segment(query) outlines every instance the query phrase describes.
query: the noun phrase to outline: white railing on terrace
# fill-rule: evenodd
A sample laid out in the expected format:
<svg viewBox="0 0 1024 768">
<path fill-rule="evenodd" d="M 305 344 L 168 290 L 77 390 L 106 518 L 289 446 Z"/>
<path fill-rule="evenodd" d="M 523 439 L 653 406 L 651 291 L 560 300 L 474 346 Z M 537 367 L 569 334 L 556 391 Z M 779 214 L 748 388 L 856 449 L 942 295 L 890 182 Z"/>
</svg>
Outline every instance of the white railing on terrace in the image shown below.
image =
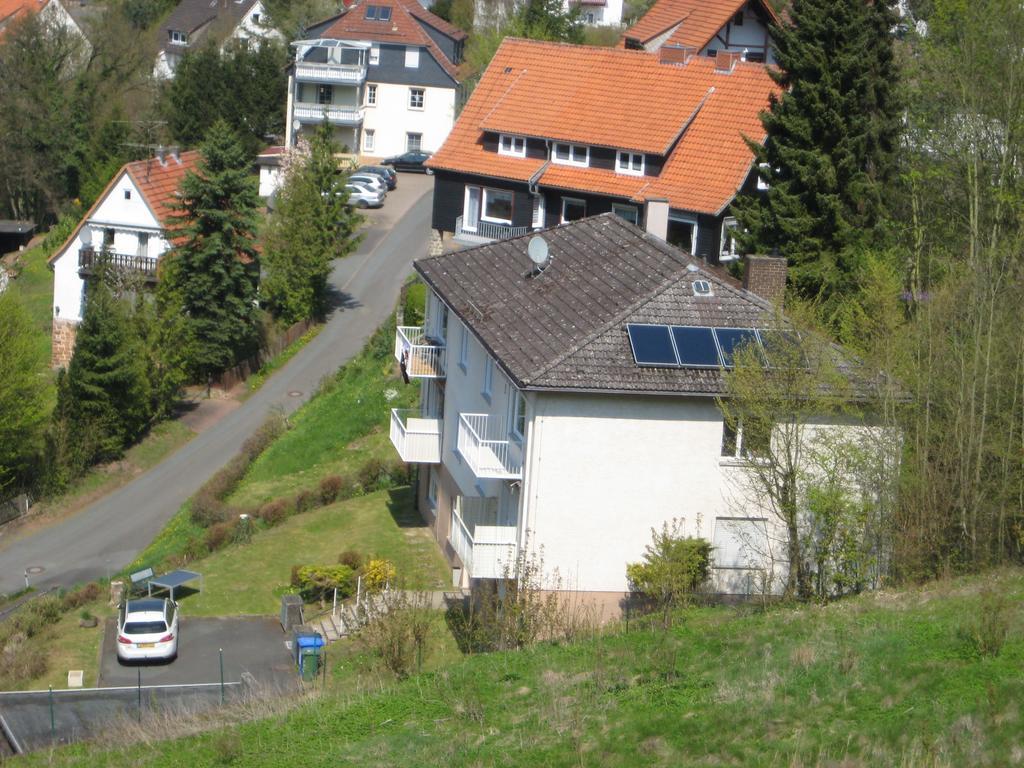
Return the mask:
<svg viewBox="0 0 1024 768">
<path fill-rule="evenodd" d="M 367 72 L 365 65 L 351 64 L 334 64 L 304 62 L 295 64 L 295 78 L 302 81 L 359 84 L 365 80 Z"/>
<path fill-rule="evenodd" d="M 457 444 L 459 452 L 475 475 L 479 478 L 517 479 L 522 477 L 522 450 L 519 444 L 507 439 L 495 439 L 488 437 L 488 425 L 498 421 L 491 421 L 487 414 L 460 414 Z"/>
<path fill-rule="evenodd" d="M 432 338 L 428 337 L 423 327 L 415 327 L 399 326 L 396 331 L 394 354 L 395 358 L 401 365 L 404 361 L 406 373 L 410 378 L 445 378 L 445 348 L 444 344 Z"/>
<path fill-rule="evenodd" d="M 441 452 L 441 419 L 418 408 L 416 409 L 392 409 L 391 414 L 390 439 L 404 462 L 411 463 L 439 463 Z"/>
<path fill-rule="evenodd" d="M 293 111 L 295 119 L 305 122 L 320 122 L 324 119 L 325 115 L 330 123 L 353 125 L 361 123 L 363 119 L 363 110 L 359 107 L 343 106 L 328 104 L 316 104 L 299 102 L 294 105 Z"/>
<path fill-rule="evenodd" d="M 475 525 L 471 531 L 455 508 L 452 515 L 452 525 L 449 535 L 449 541 L 468 572 L 471 578 L 505 578 L 514 576 L 515 561 L 517 554 L 517 528 L 513 526 L 489 526 Z"/>
<path fill-rule="evenodd" d="M 524 235 L 530 231 L 530 227 L 516 227 L 479 220 L 474 228 L 467 228 L 464 224 L 464 217 L 459 215 L 456 219 L 456 226 L 455 237 L 468 242 L 489 242 L 517 237 Z"/>
</svg>

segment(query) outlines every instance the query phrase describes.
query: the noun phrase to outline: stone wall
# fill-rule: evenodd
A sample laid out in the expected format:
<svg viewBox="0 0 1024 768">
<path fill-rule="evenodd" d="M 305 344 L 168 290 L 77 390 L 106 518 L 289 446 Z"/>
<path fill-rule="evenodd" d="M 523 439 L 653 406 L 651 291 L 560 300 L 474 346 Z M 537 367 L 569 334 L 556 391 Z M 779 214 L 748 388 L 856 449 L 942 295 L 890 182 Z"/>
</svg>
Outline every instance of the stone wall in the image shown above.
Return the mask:
<svg viewBox="0 0 1024 768">
<path fill-rule="evenodd" d="M 67 367 L 73 354 L 77 330 L 77 323 L 71 321 L 55 319 L 53 324 L 52 337 L 52 353 L 51 364 L 53 368 Z"/>
</svg>

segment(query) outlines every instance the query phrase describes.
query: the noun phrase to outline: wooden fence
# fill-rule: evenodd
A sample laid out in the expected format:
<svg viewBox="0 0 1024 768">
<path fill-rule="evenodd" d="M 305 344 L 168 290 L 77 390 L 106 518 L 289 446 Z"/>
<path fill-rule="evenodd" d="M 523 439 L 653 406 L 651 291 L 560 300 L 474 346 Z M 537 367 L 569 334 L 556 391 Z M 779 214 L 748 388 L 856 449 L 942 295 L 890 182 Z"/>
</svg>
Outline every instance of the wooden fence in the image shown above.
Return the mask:
<svg viewBox="0 0 1024 768">
<path fill-rule="evenodd" d="M 20 494 L 9 498 L 0 500 L 0 525 L 6 524 L 26 515 L 30 506 L 31 502 L 30 498 L 25 494 Z"/>
<path fill-rule="evenodd" d="M 257 354 L 233 367 L 226 370 L 214 378 L 213 386 L 223 390 L 229 390 L 245 380 L 260 369 L 263 364 L 277 355 L 306 333 L 315 323 L 310 320 L 303 320 L 292 325 L 283 333 L 267 341 Z"/>
</svg>

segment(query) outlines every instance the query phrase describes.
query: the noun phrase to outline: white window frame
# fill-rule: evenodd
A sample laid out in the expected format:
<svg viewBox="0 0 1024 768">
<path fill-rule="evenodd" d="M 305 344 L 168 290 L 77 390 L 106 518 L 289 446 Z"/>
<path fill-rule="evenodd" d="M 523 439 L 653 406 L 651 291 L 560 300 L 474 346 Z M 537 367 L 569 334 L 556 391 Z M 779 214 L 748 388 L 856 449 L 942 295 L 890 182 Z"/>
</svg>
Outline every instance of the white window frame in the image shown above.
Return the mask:
<svg viewBox="0 0 1024 768">
<path fill-rule="evenodd" d="M 170 43 L 178 45 L 187 45 L 187 35 L 183 32 L 176 30 L 169 30 Z"/>
<path fill-rule="evenodd" d="M 562 142 L 556 142 L 552 144 L 550 161 L 555 164 L 579 167 L 589 167 L 590 147 L 586 145 L 573 144 Z M 558 150 L 562 147 L 568 148 L 569 158 L 558 158 Z M 577 150 L 584 150 L 585 156 L 582 161 L 576 158 Z"/>
<path fill-rule="evenodd" d="M 669 222 L 673 222 L 690 225 L 691 227 L 691 238 L 690 255 L 695 255 L 696 251 L 698 235 L 698 223 L 696 219 L 670 213 L 668 217 Z"/>
<path fill-rule="evenodd" d="M 469 332 L 464 324 L 461 329 L 460 343 L 458 364 L 464 373 L 467 371 L 469 358 Z"/>
<path fill-rule="evenodd" d="M 481 393 L 482 397 L 490 404 L 493 392 L 493 376 L 494 362 L 488 355 L 485 359 L 483 374 L 483 383 Z"/>
<path fill-rule="evenodd" d="M 406 152 L 422 152 L 422 144 L 423 134 L 420 132 L 406 132 Z M 411 136 L 418 136 L 418 146 L 412 148 L 411 141 Z"/>
<path fill-rule="evenodd" d="M 613 203 L 611 211 L 625 220 L 638 226 L 640 225 L 640 214 L 638 206 Z M 629 219 L 622 215 L 623 210 L 629 212 L 633 215 L 633 219 Z"/>
<path fill-rule="evenodd" d="M 735 437 L 735 447 L 732 453 L 725 453 L 726 436 L 729 428 L 727 423 L 723 418 L 723 427 L 720 456 L 720 463 L 727 465 L 746 465 L 760 463 L 764 461 L 763 457 L 756 453 L 752 454 L 747 450 L 745 443 L 746 438 L 744 425 L 741 420 L 737 425 Z"/>
<path fill-rule="evenodd" d="M 436 515 L 437 505 L 437 497 L 438 481 L 436 468 L 432 467 L 431 466 L 428 477 L 427 502 L 432 512 Z"/>
<path fill-rule="evenodd" d="M 735 235 L 728 237 L 729 230 L 734 230 L 738 228 L 738 223 L 736 217 L 727 217 L 723 219 L 720 243 L 720 261 L 731 261 L 736 259 L 739 255 L 736 249 L 736 240 Z M 731 240 L 731 248 L 727 249 L 726 244 L 727 238 Z"/>
<path fill-rule="evenodd" d="M 378 65 L 380 60 L 380 45 L 375 43 L 371 45 L 369 53 L 369 58 L 368 60 L 370 65 Z"/>
<path fill-rule="evenodd" d="M 582 218 L 586 218 L 586 201 L 580 198 L 568 197 L 562 197 L 561 212 L 560 219 L 561 223 L 569 223 L 565 216 L 566 204 L 568 202 L 580 203 L 584 206 L 584 214 Z"/>
<path fill-rule="evenodd" d="M 545 197 L 542 193 L 538 193 L 533 196 L 532 207 L 532 227 L 535 229 L 544 229 L 546 220 L 546 201 Z"/>
<path fill-rule="evenodd" d="M 425 88 L 419 88 L 411 87 L 409 89 L 408 102 L 408 107 L 410 110 L 423 111 L 425 103 Z M 418 105 L 416 104 L 417 98 L 418 94 Z"/>
<path fill-rule="evenodd" d="M 526 401 L 525 394 L 519 389 L 513 391 L 511 421 L 509 431 L 512 438 L 521 444 L 525 438 L 526 418 Z M 519 430 L 519 422 L 521 418 L 523 425 L 523 430 Z"/>
<path fill-rule="evenodd" d="M 512 225 L 512 215 L 514 207 L 514 193 L 510 191 L 498 189 L 482 187 L 481 199 L 480 220 L 494 223 Z M 488 199 L 490 194 L 506 196 L 510 199 L 510 217 L 506 219 L 504 218 L 492 217 L 487 215 Z"/>
<path fill-rule="evenodd" d="M 137 238 L 136 255 L 141 258 L 148 258 L 149 254 L 149 233 L 142 232 L 137 234 Z"/>
<path fill-rule="evenodd" d="M 366 84 L 365 105 L 370 107 L 374 107 L 377 105 L 378 93 L 378 84 Z"/>
<path fill-rule="evenodd" d="M 510 134 L 499 134 L 498 154 L 503 155 L 517 157 L 526 157 L 526 138 Z"/>
<path fill-rule="evenodd" d="M 406 46 L 405 51 L 405 68 L 418 68 L 419 65 L 420 53 L 419 47 L 415 46 Z"/>
<path fill-rule="evenodd" d="M 645 157 L 643 153 L 632 152 L 628 151 L 617 151 L 616 158 L 616 173 L 622 175 L 643 176 L 645 171 Z M 634 160 L 639 157 L 639 169 L 634 168 Z M 627 161 L 623 169 L 623 159 Z"/>
<path fill-rule="evenodd" d="M 375 129 L 364 129 L 363 135 L 364 137 L 363 145 L 364 151 L 369 152 L 375 151 Z"/>
</svg>

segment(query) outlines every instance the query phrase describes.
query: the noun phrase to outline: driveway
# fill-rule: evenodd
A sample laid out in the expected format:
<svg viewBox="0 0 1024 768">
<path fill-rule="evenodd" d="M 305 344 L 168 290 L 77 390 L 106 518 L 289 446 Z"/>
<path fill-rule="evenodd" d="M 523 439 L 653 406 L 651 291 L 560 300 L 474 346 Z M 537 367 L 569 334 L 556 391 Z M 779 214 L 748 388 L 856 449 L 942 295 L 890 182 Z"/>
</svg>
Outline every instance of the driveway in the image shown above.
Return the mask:
<svg viewBox="0 0 1024 768">
<path fill-rule="evenodd" d="M 26 568 L 33 587 L 64 586 L 103 577 L 126 566 L 149 544 L 175 512 L 214 472 L 235 455 L 246 438 L 273 412 L 291 413 L 309 398 L 321 381 L 358 353 L 369 336 L 393 311 L 401 286 L 411 269 L 412 261 L 427 254 L 433 178 L 403 173 L 383 210 L 369 212 L 367 234 L 357 253 L 335 263 L 329 286 L 332 310 L 322 332 L 242 405 L 145 474 L 68 519 L 19 540 L 0 554 L 0 593 L 11 593 L 24 586 Z"/>
<path fill-rule="evenodd" d="M 136 686 L 141 672 L 142 685 L 179 685 L 220 682 L 220 649 L 224 650 L 224 681 L 240 682 L 244 673 L 250 674 L 261 687 L 276 690 L 292 690 L 297 682 L 297 674 L 285 642 L 286 638 L 277 619 L 264 617 L 190 618 L 186 616 L 180 620 L 178 657 L 170 663 L 122 665 L 116 657 L 116 621 L 111 619 L 106 622 L 100 664 L 99 687 Z"/>
</svg>

